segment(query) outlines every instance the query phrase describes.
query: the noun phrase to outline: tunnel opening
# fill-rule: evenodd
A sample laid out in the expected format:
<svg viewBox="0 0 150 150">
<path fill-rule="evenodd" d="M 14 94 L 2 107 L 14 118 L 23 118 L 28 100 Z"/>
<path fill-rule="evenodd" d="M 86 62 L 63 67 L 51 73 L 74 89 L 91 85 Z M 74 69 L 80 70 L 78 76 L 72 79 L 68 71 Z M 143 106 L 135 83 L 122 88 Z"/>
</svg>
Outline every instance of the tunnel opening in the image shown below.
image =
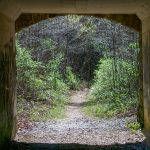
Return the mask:
<svg viewBox="0 0 150 150">
<path fill-rule="evenodd" d="M 99 77 L 95 77 L 94 70 L 97 70 L 97 76 L 103 71 L 101 70 L 99 74 L 98 72 L 104 64 L 106 71 L 109 75 L 107 79 L 112 77 L 112 87 L 111 89 L 115 88 L 114 95 L 106 95 L 105 98 L 112 97 L 116 94 L 116 96 L 120 94 L 120 85 L 123 81 L 120 77 L 125 75 L 131 76 L 125 82 L 129 81 L 127 94 L 128 93 L 130 97 L 125 97 L 124 100 L 131 97 L 133 88 L 130 83 L 134 82 L 133 85 L 135 86 L 139 85 L 139 80 L 141 81 L 140 71 L 137 69 L 141 69 L 139 59 L 141 59 L 140 38 L 140 34 L 136 31 L 132 31 L 126 27 L 123 31 L 123 25 L 104 19 L 99 19 L 91 16 L 85 16 L 69 15 L 65 16 L 56 17 L 52 19 L 48 19 L 44 21 L 34 25 L 31 27 L 24 29 L 24 33 L 17 35 L 18 40 L 20 38 L 23 42 L 19 44 L 19 48 L 32 49 L 37 49 L 31 52 L 31 58 L 35 61 L 43 61 L 46 65 L 50 56 L 54 61 L 50 63 L 56 63 L 57 59 L 56 55 L 60 53 L 59 49 L 64 52 L 64 55 L 69 59 L 65 59 L 61 62 L 65 69 L 61 70 L 63 75 L 62 78 L 66 78 L 64 74 L 65 74 L 67 69 L 66 66 L 71 67 L 71 72 L 78 76 L 77 77 L 71 77 L 76 79 L 78 77 L 80 80 L 85 81 L 83 86 L 80 87 L 85 89 L 78 95 L 90 91 L 86 90 L 94 86 L 93 79 Z M 91 107 L 91 103 L 84 102 L 82 103 L 76 103 L 76 100 L 80 99 L 80 95 L 74 102 L 68 102 L 70 109 L 75 109 L 83 106 L 84 107 L 88 104 L 89 106 L 82 111 L 90 111 L 90 114 L 95 115 L 99 114 L 101 110 L 99 104 L 96 108 L 97 103 Z M 24 129 L 24 125 L 32 129 L 32 125 L 28 124 L 27 120 L 20 120 L 20 129 L 17 139 L 20 142 L 18 137 L 19 137 Z M 131 111 L 128 111 L 127 115 L 136 115 L 138 109 L 133 109 L 137 105 L 133 105 Z M 130 124 L 133 120 L 127 119 L 129 121 L 124 124 L 129 125 L 133 129 L 140 125 L 136 123 Z M 136 87 L 137 100 L 135 104 L 139 103 L 141 97 L 139 87 Z M 105 142 L 102 137 L 101 139 L 97 139 L 94 145 L 104 145 Z M 28 141 L 21 141 L 26 143 L 35 142 L 36 144 L 36 140 L 30 141 L 30 137 L 28 140 L 28 134 L 22 136 Z M 56 142 L 61 143 L 60 140 L 67 137 L 67 135 L 63 136 L 58 134 L 53 136 L 60 139 Z M 63 17 L 68 19 L 68 23 L 61 22 L 60 24 L 58 23 Z M 133 81 L 136 76 L 131 77 L 134 71 L 134 73 L 137 71 L 138 77 L 136 81 L 137 82 Z M 124 145 L 124 147 L 133 147 L 132 143 L 129 144 L 127 138 L 125 140 L 128 143 Z M 36 102 L 31 103 L 26 101 L 26 103 L 32 107 L 34 113 L 34 106 Z M 117 146 L 113 143 L 100 147 L 106 148 L 111 147 L 107 145 L 112 145 L 113 148 Z M 43 52 L 47 49 L 55 50 L 50 54 Z M 54 145 L 41 144 L 40 146 L 49 148 Z M 76 37 L 79 31 L 74 31 L 74 28 L 81 30 L 80 37 Z M 143 117 L 138 120 L 140 123 L 142 129 L 143 126 Z M 56 144 L 55 147 L 66 147 L 65 144 Z M 49 32 L 45 31 L 51 26 L 52 28 L 48 30 L 55 32 L 48 35 Z M 41 128 L 48 126 L 52 126 L 51 122 L 50 124 L 46 125 L 40 124 Z M 75 138 L 78 144 L 80 139 L 77 139 L 80 135 L 82 138 L 81 133 Z M 92 146 L 86 147 L 88 146 L 82 144 L 88 144 L 84 142 L 80 144 L 84 147 L 89 148 Z M 104 144 L 97 144 L 98 140 L 104 141 Z M 115 112 L 108 111 L 109 117 Z M 57 77 L 52 79 L 54 81 L 54 86 L 55 86 Z M 42 50 L 41 43 L 46 44 Z M 120 118 L 122 114 L 124 119 L 126 114 L 120 113 Z M 142 141 L 137 142 L 137 146 L 141 146 L 140 145 Z M 120 95 L 119 98 L 114 97 L 113 99 L 118 99 L 124 96 Z M 80 23 L 79 28 L 76 24 L 76 21 Z M 25 70 L 20 70 L 21 74 L 25 72 Z M 143 112 L 137 113 L 141 117 Z M 38 145 L 31 144 L 31 148 Z M 131 68 L 136 64 L 137 70 L 135 68 Z M 68 28 L 67 34 L 64 30 L 67 30 L 64 28 Z M 89 60 L 85 66 L 85 61 L 89 59 Z M 98 125 L 99 123 L 95 122 L 91 123 Z M 99 75 L 102 76 L 106 77 L 106 74 Z M 121 104 L 117 106 L 122 107 L 122 101 Z M 104 125 L 106 126 L 110 123 L 108 122 Z M 37 118 L 41 115 L 36 114 Z M 98 28 L 96 33 L 94 30 L 97 30 L 94 28 Z M 57 72 L 56 70 L 52 73 L 54 74 Z M 55 48 L 51 48 L 54 44 Z M 74 89 L 74 85 L 70 88 Z M 93 146 L 96 150 L 97 146 Z M 53 19 L 57 18 L 56 19 L 54 23 Z M 99 23 L 99 20 L 101 20 L 102 23 Z M 94 25 L 90 26 L 92 22 Z M 42 35 L 43 39 L 40 41 Z M 23 108 L 24 110 L 27 110 L 27 108 Z M 37 143 L 44 143 L 42 141 Z M 42 32 L 46 32 L 43 35 Z M 22 56 L 26 54 L 24 52 Z M 101 67 L 97 67 L 98 64 Z M 119 104 L 119 101 L 115 102 Z M 57 127 L 57 124 L 53 125 Z M 81 119 L 83 124 L 84 121 Z M 58 26 L 54 28 L 55 25 Z M 112 69 L 110 73 L 110 68 Z M 24 80 L 22 78 L 20 81 Z M 76 141 L 71 142 L 76 143 Z M 77 145 L 75 143 L 75 148 Z M 25 119 L 25 116 L 22 117 Z M 91 42 L 95 42 L 94 44 Z M 124 62 L 120 62 L 123 60 Z M 62 66 L 59 68 L 63 68 Z M 130 102 L 132 103 L 132 99 Z M 35 118 L 34 114 L 33 118 Z M 67 141 L 63 143 L 67 143 Z M 45 143 L 48 141 L 44 141 Z"/>
</svg>

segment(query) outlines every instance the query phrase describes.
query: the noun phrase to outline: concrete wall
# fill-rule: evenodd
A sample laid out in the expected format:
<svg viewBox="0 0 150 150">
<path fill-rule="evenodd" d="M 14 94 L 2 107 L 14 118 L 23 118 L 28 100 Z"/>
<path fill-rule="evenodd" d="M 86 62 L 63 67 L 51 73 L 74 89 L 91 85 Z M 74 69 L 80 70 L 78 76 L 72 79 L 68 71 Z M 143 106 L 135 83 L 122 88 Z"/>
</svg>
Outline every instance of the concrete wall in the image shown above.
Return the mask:
<svg viewBox="0 0 150 150">
<path fill-rule="evenodd" d="M 142 38 L 143 54 L 143 86 L 144 94 L 143 92 L 144 96 L 144 128 L 143 130 L 145 135 L 146 135 L 149 145 L 150 145 L 150 17 L 142 21 Z"/>
<path fill-rule="evenodd" d="M 9 140 L 15 135 L 15 125 L 16 115 L 15 111 L 16 111 L 15 105 L 16 97 L 16 85 L 15 87 L 16 81 L 16 71 L 15 54 L 16 56 L 15 47 L 15 43 L 14 39 L 15 32 L 15 28 L 14 24 L 15 22 L 6 17 L 1 14 L 0 15 L 0 146 L 4 145 Z"/>
</svg>

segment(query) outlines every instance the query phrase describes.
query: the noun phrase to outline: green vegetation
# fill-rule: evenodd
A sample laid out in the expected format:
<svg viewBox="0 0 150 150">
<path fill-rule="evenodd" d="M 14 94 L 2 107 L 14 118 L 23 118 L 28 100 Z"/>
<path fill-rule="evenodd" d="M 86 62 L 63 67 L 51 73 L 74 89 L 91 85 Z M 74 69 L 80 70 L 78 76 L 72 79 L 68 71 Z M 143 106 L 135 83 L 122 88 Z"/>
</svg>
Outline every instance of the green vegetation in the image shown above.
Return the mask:
<svg viewBox="0 0 150 150">
<path fill-rule="evenodd" d="M 24 112 L 28 115 L 31 120 L 47 119 L 65 117 L 61 114 L 65 114 L 63 113 L 69 94 L 69 89 L 74 89 L 78 88 L 80 81 L 72 71 L 71 67 L 67 65 L 65 72 L 65 77 L 63 77 L 63 72 L 62 74 L 60 69 L 59 69 L 64 58 L 63 54 L 57 51 L 54 47 L 51 40 L 45 40 L 44 43 L 47 46 L 51 52 L 51 57 L 46 63 L 34 58 L 32 55 L 33 50 L 23 48 L 22 49 L 18 43 L 17 42 L 16 48 L 17 46 L 17 75 L 18 73 L 17 80 L 17 91 L 18 101 L 20 101 L 25 104 L 24 105 L 20 105 L 18 111 L 20 114 Z M 26 108 L 27 103 L 31 106 Z"/>
<path fill-rule="evenodd" d="M 80 80 L 73 72 L 71 67 L 67 67 L 66 70 L 66 83 L 69 88 L 69 89 L 74 90 L 76 90 L 80 88 L 80 83 L 81 85 Z"/>
<path fill-rule="evenodd" d="M 117 56 L 113 57 L 107 56 L 100 60 L 98 66 L 96 71 L 95 69 L 95 75 L 94 80 L 89 93 L 88 96 L 88 100 L 89 98 L 88 105 L 83 109 L 86 113 L 96 117 L 110 117 L 114 116 L 118 114 L 124 114 L 130 110 L 135 109 L 138 97 L 138 85 L 138 69 L 136 59 L 131 61 L 130 58 L 123 59 Z M 139 49 L 135 49 L 136 52 Z"/>
<path fill-rule="evenodd" d="M 18 110 L 19 114 L 24 113 L 24 111 L 31 120 L 45 120 L 53 118 L 60 118 L 64 117 L 65 104 L 67 103 L 69 96 L 69 90 L 78 90 L 85 87 L 90 87 L 87 104 L 83 110 L 89 115 L 97 117 L 111 117 L 116 115 L 125 114 L 129 111 L 135 110 L 138 97 L 138 61 L 137 59 L 139 50 L 139 46 L 136 42 L 131 44 L 130 41 L 117 41 L 120 34 L 118 30 L 122 26 L 118 26 L 114 31 L 108 31 L 108 35 L 112 37 L 106 40 L 102 40 L 97 36 L 100 29 L 97 20 L 93 21 L 92 17 L 86 18 L 82 16 L 72 15 L 68 15 L 64 17 L 63 23 L 65 27 L 62 35 L 59 36 L 61 29 L 55 37 L 51 35 L 52 39 L 51 40 L 47 34 L 41 36 L 42 39 L 38 40 L 34 43 L 31 42 L 27 47 L 33 47 L 31 48 L 23 48 L 17 42 L 17 70 L 18 74 L 17 79 L 17 85 L 18 99 L 21 103 Z M 113 30 L 113 26 L 110 21 L 106 30 Z M 123 43 L 122 47 L 117 45 L 119 42 Z M 136 128 L 133 123 L 130 128 Z M 112 40 L 111 47 L 108 40 Z M 34 29 L 35 33 L 39 33 Z M 63 39 L 59 37 L 63 35 Z M 26 47 L 27 43 L 23 45 Z M 77 28 L 79 32 L 76 32 Z"/>
<path fill-rule="evenodd" d="M 139 123 L 135 121 L 136 122 L 128 122 L 126 123 L 126 127 L 130 129 L 132 131 L 130 132 L 136 133 L 136 131 L 137 131 L 141 128 Z"/>
</svg>

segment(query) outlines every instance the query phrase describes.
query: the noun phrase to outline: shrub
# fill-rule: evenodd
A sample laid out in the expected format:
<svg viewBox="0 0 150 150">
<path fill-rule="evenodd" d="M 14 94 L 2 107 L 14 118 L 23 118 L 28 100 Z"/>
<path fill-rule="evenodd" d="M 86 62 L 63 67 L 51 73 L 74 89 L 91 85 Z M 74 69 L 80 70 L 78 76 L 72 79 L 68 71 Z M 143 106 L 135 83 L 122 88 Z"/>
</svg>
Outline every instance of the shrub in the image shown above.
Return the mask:
<svg viewBox="0 0 150 150">
<path fill-rule="evenodd" d="M 73 73 L 72 68 L 68 66 L 66 69 L 66 83 L 71 90 L 75 90 L 79 88 L 80 86 L 80 81 L 78 77 Z"/>
<path fill-rule="evenodd" d="M 89 93 L 88 98 L 92 105 L 98 105 L 101 110 L 96 111 L 100 113 L 98 114 L 94 114 L 101 116 L 112 116 L 118 113 L 126 112 L 128 110 L 135 108 L 137 100 L 137 94 L 138 90 L 137 89 L 137 78 L 138 80 L 137 66 L 132 62 L 124 60 L 117 58 L 115 60 L 115 68 L 114 65 L 114 59 L 110 58 L 105 58 L 100 60 L 97 70 L 95 72 L 95 76 L 93 84 Z M 90 110 L 93 111 L 95 110 Z"/>
<path fill-rule="evenodd" d="M 57 56 L 55 60 L 51 60 L 47 65 L 39 61 L 37 61 L 33 60 L 31 54 L 31 50 L 26 49 L 22 48 L 17 44 L 17 75 L 17 81 L 18 89 L 17 87 L 18 92 L 18 96 L 23 98 L 27 100 L 36 100 L 34 101 L 41 100 L 49 100 L 53 101 L 58 100 L 58 96 L 56 96 L 58 93 L 59 96 L 59 101 L 61 96 L 63 98 L 64 96 L 67 92 L 68 88 L 66 84 L 64 83 L 62 78 L 57 68 L 58 68 L 61 59 L 60 55 L 59 57 Z M 57 93 L 57 94 L 55 94 L 53 93 Z"/>
<path fill-rule="evenodd" d="M 140 124 L 136 121 L 132 122 L 127 122 L 126 125 L 127 129 L 128 128 L 134 133 L 140 129 Z"/>
</svg>

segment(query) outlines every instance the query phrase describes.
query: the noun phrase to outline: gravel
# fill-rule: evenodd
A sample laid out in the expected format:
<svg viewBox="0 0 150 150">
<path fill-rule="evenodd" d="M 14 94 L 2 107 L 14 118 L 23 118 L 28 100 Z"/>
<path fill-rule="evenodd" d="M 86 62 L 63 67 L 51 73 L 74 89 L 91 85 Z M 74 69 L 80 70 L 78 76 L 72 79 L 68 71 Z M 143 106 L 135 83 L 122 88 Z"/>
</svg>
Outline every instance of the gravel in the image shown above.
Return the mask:
<svg viewBox="0 0 150 150">
<path fill-rule="evenodd" d="M 34 125 L 32 129 L 28 130 L 25 129 L 17 133 L 15 141 L 12 145 L 11 149 L 15 148 L 16 150 L 19 146 L 19 149 L 58 149 L 116 149 L 121 149 L 142 150 L 149 150 L 144 142 L 145 138 L 140 130 L 134 133 L 130 131 L 131 130 L 126 127 L 126 123 L 129 122 L 136 121 L 136 116 L 127 117 L 119 118 L 115 117 L 110 119 L 101 119 L 99 120 L 94 118 L 90 118 L 82 114 L 81 107 L 81 103 L 85 102 L 85 98 L 87 93 L 87 89 L 82 91 L 74 92 L 71 98 L 71 103 L 68 104 L 68 106 L 65 119 L 58 120 L 54 120 L 43 122 L 34 122 Z"/>
</svg>

